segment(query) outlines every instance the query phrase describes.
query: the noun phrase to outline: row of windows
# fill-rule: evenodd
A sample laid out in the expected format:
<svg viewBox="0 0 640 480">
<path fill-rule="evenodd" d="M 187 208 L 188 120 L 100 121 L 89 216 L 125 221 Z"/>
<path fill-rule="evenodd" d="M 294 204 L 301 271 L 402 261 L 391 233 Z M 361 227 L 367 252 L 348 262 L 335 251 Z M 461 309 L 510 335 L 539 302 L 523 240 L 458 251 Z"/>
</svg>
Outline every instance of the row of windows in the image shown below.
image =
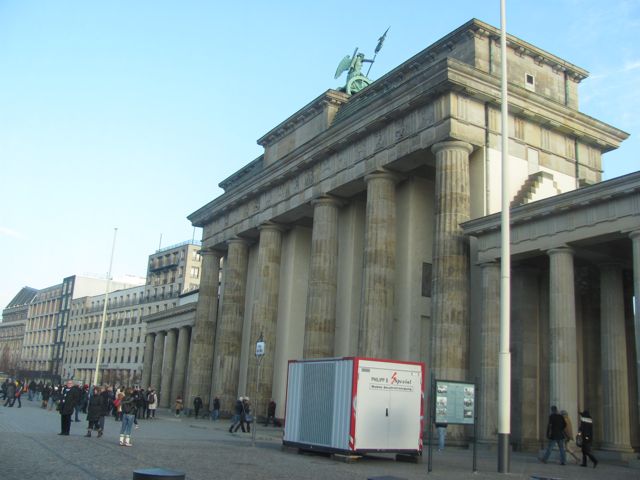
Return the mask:
<svg viewBox="0 0 640 480">
<path fill-rule="evenodd" d="M 142 362 L 142 347 L 124 347 L 121 349 L 117 348 L 113 349 L 111 348 L 103 350 L 101 362 L 109 364 L 114 363 L 138 363 L 138 359 Z M 83 350 L 78 350 L 65 352 L 64 359 L 65 364 L 70 364 L 85 363 L 89 362 L 94 363 L 97 357 L 97 349 L 85 349 Z"/>
</svg>

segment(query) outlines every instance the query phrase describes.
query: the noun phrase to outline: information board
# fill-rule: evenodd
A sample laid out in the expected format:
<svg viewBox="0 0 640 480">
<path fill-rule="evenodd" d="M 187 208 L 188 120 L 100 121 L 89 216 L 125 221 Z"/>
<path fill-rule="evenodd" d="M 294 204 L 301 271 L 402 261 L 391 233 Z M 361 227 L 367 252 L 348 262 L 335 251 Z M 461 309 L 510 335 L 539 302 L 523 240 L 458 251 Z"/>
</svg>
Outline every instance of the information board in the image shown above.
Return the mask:
<svg viewBox="0 0 640 480">
<path fill-rule="evenodd" d="M 475 385 L 470 383 L 465 383 L 441 380 L 435 380 L 435 408 L 434 423 L 463 424 L 474 424 L 475 414 Z"/>
</svg>

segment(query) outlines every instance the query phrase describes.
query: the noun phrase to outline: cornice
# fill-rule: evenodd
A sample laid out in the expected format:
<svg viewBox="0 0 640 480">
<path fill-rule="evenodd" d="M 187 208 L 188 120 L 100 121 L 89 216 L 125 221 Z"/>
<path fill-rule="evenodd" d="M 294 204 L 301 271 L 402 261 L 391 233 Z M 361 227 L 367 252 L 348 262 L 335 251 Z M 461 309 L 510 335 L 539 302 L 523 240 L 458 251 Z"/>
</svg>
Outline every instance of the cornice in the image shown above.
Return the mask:
<svg viewBox="0 0 640 480">
<path fill-rule="evenodd" d="M 345 93 L 330 89 L 315 99 L 256 141 L 261 146 L 266 147 L 276 142 L 284 137 L 312 118 L 323 112 L 328 105 L 341 106 L 349 100 L 349 96 Z"/>
<path fill-rule="evenodd" d="M 498 78 L 453 58 L 444 58 L 424 69 L 416 69 L 413 74 L 400 77 L 386 77 L 373 83 L 366 89 L 354 95 L 344 109 L 351 107 L 349 113 L 337 119 L 331 127 L 274 163 L 264 168 L 259 175 L 245 176 L 245 180 L 237 183 L 236 188 L 218 197 L 188 217 L 194 226 L 202 226 L 225 213 L 239 204 L 257 196 L 262 192 L 286 181 L 292 176 L 320 161 L 358 139 L 375 132 L 394 119 L 429 102 L 435 97 L 446 92 L 461 91 L 470 96 L 499 106 L 500 82 Z M 603 151 L 614 148 L 629 135 L 575 110 L 514 85 L 510 84 L 510 109 L 512 113 L 553 128 L 563 128 L 584 141 L 598 145 Z M 595 137 L 596 130 L 602 137 L 609 137 L 606 143 Z M 381 102 L 387 107 L 381 115 Z"/>
</svg>

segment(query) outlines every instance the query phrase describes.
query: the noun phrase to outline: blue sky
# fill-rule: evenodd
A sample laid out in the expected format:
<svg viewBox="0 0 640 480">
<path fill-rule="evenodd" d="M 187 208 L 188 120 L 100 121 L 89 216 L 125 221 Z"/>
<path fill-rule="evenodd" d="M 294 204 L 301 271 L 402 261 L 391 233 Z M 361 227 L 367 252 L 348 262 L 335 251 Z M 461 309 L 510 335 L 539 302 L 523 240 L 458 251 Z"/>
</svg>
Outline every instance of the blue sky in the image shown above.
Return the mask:
<svg viewBox="0 0 640 480">
<path fill-rule="evenodd" d="M 59 283 L 70 274 L 107 274 L 114 226 L 118 228 L 113 275 L 146 274 L 147 255 L 164 246 L 191 239 L 195 231 L 185 217 L 220 194 L 218 183 L 262 153 L 255 140 L 327 89 L 342 86 L 333 77 L 338 62 L 356 47 L 370 56 L 382 31 L 391 27 L 370 76 L 376 79 L 473 17 L 499 27 L 499 1 L 361 1 L 359 8 L 342 1 L 146 1 L 0 0 L 0 247 L 3 257 L 0 279 L 0 309 L 25 285 L 41 288 Z M 619 150 L 604 156 L 605 179 L 640 169 L 640 40 L 640 1 L 561 0 L 511 1 L 507 3 L 508 32 L 591 72 L 580 86 L 581 111 L 632 134 Z"/>
</svg>

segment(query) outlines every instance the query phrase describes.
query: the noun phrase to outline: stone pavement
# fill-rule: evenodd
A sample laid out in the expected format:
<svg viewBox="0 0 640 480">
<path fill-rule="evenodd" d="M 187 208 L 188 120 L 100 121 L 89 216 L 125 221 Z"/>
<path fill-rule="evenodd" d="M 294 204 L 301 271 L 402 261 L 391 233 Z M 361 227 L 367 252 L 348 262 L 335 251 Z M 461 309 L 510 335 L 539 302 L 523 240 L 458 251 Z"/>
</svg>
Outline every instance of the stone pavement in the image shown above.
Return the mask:
<svg viewBox="0 0 640 480">
<path fill-rule="evenodd" d="M 140 421 L 140 427 L 132 434 L 133 448 L 118 446 L 119 423 L 107 418 L 104 438 L 84 438 L 86 421 L 72 424 L 70 437 L 57 436 L 60 427 L 59 414 L 39 409 L 37 402 L 25 400 L 21 409 L 0 407 L 0 479 L 39 479 L 55 477 L 60 480 L 98 480 L 131 479 L 134 469 L 158 467 L 186 472 L 186 480 L 233 479 L 346 479 L 365 479 L 384 476 L 410 480 L 426 478 L 442 479 L 547 478 L 587 480 L 601 478 L 626 480 L 640 478 L 640 471 L 602 461 L 596 470 L 572 465 L 540 464 L 532 454 L 513 453 L 511 475 L 496 474 L 496 453 L 484 451 L 478 453 L 478 474 L 471 473 L 472 451 L 450 448 L 442 453 L 434 453 L 433 471 L 427 475 L 427 463 L 411 464 L 394 461 L 390 456 L 371 456 L 347 464 L 321 455 L 302 455 L 281 449 L 282 430 L 258 425 L 256 446 L 252 447 L 250 434 L 229 434 L 227 420 L 215 422 L 175 417 L 163 410 L 156 421 Z"/>
</svg>

